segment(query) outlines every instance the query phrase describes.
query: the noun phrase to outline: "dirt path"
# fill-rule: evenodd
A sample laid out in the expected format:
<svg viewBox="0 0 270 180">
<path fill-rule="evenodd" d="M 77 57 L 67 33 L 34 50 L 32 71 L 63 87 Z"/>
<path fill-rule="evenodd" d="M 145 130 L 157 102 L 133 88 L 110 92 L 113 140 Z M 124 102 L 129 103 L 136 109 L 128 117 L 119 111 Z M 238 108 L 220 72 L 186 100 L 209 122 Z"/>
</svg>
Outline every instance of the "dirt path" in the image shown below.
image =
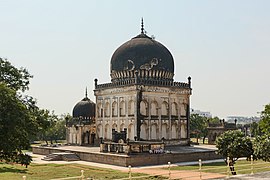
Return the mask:
<svg viewBox="0 0 270 180">
<path fill-rule="evenodd" d="M 172 170 L 170 175 L 171 179 L 180 179 L 195 180 L 199 180 L 200 178 L 200 172 L 194 171 L 188 171 Z M 134 173 L 142 173 L 152 175 L 158 175 L 166 177 L 169 177 L 169 172 L 167 169 L 155 168 L 135 168 L 131 170 L 133 174 Z M 220 178 L 224 178 L 225 176 L 226 175 L 215 173 L 208 173 L 202 172 L 201 175 L 201 179 L 205 179 Z M 126 169 L 125 172 L 127 172 Z"/>
</svg>

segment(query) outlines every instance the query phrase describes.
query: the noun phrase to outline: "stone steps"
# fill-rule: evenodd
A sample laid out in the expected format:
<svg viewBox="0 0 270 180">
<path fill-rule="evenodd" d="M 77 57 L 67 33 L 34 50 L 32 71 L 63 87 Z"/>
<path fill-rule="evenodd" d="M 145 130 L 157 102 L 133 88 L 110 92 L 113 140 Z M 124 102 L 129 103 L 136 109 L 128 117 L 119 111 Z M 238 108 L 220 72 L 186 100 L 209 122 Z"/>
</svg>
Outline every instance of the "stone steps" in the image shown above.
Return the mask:
<svg viewBox="0 0 270 180">
<path fill-rule="evenodd" d="M 75 154 L 73 153 L 51 153 L 53 154 L 46 155 L 46 156 L 42 158 L 42 160 L 49 161 L 76 161 L 81 159 Z"/>
</svg>

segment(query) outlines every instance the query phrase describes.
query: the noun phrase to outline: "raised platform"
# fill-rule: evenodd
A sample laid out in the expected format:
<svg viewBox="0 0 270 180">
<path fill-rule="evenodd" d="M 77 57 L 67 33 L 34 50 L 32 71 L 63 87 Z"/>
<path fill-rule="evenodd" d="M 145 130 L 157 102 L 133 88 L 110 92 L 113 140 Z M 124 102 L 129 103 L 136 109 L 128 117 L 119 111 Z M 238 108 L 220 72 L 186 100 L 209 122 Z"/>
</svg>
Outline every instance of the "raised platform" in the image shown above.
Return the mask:
<svg viewBox="0 0 270 180">
<path fill-rule="evenodd" d="M 33 146 L 32 149 L 34 154 L 48 155 L 49 154 L 62 152 L 73 153 L 77 155 L 81 160 L 86 161 L 101 163 L 122 166 L 126 167 L 130 165 L 134 167 L 135 166 L 155 165 L 166 164 L 169 162 L 174 163 L 182 162 L 197 161 L 200 159 L 205 160 L 219 159 L 222 157 L 215 153 L 215 151 L 212 147 L 212 149 L 204 147 L 203 148 L 199 147 L 187 146 L 178 146 L 166 147 L 165 150 L 170 153 L 157 154 L 143 153 L 139 153 L 127 155 L 128 154 L 109 153 L 105 153 L 99 152 L 100 148 L 98 147 L 69 146 L 47 147 L 41 147 Z"/>
</svg>

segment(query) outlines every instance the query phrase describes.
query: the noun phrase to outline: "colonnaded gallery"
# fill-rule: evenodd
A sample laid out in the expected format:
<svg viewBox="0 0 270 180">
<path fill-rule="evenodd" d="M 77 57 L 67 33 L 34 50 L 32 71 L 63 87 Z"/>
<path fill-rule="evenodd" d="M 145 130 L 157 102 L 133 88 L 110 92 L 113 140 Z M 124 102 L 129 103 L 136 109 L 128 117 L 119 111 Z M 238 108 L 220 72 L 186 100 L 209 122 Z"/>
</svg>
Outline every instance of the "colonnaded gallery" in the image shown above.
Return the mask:
<svg viewBox="0 0 270 180">
<path fill-rule="evenodd" d="M 113 54 L 110 61 L 110 71 L 111 83 L 99 83 L 97 79 L 94 80 L 95 85 L 94 94 L 96 98 L 94 104 L 87 96 L 75 105 L 73 112 L 73 118 L 67 121 L 67 142 L 70 144 L 84 145 L 95 144 L 101 140 L 106 141 L 112 141 L 113 131 L 126 133 L 126 138 L 130 141 L 163 141 L 164 143 L 173 145 L 180 144 L 184 145 L 189 143 L 189 116 L 191 88 L 191 79 L 189 76 L 186 82 L 180 82 L 174 81 L 174 60 L 172 55 L 166 47 L 154 39 L 146 35 L 142 20 L 141 29 L 141 33 L 130 40 L 121 45 Z"/>
</svg>

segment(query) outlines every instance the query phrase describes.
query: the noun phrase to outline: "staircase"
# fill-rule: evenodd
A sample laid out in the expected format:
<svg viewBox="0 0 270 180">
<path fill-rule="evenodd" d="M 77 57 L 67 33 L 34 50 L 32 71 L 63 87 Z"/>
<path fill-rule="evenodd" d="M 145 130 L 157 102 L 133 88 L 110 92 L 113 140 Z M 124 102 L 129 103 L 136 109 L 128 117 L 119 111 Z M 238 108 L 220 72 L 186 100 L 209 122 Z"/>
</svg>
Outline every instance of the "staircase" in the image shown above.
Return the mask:
<svg viewBox="0 0 270 180">
<path fill-rule="evenodd" d="M 53 153 L 51 154 L 50 154 L 42 158 L 41 160 L 50 161 L 76 161 L 81 159 L 74 153 Z"/>
<path fill-rule="evenodd" d="M 73 153 L 66 153 L 68 154 L 63 154 L 62 157 L 63 160 L 66 161 L 75 161 L 80 160 L 79 156 Z"/>
</svg>

